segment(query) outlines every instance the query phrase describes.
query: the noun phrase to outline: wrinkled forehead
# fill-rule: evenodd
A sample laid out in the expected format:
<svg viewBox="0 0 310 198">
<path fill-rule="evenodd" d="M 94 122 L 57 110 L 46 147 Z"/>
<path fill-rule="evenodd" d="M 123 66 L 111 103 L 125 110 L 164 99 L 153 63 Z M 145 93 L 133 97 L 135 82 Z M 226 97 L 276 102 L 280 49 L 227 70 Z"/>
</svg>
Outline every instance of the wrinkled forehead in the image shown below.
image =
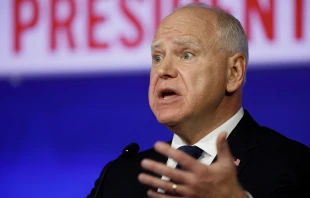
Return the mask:
<svg viewBox="0 0 310 198">
<path fill-rule="evenodd" d="M 199 40 L 196 38 L 192 36 L 186 35 L 188 36 L 184 35 L 186 36 L 181 36 L 170 38 L 168 38 L 171 44 L 172 43 L 174 46 L 183 47 L 199 48 L 203 47 L 203 43 Z M 152 51 L 157 48 L 161 48 L 165 43 L 166 40 L 165 40 L 157 39 L 159 40 L 154 40 L 151 45 L 151 49 Z"/>
<path fill-rule="evenodd" d="M 178 44 L 179 43 L 186 43 L 191 44 L 194 42 L 209 42 L 209 40 L 214 38 L 216 34 L 217 20 L 216 16 L 213 12 L 208 10 L 204 8 L 182 8 L 167 16 L 160 24 L 157 30 L 151 47 L 156 46 L 161 42 L 163 38 L 170 40 L 179 40 Z"/>
</svg>

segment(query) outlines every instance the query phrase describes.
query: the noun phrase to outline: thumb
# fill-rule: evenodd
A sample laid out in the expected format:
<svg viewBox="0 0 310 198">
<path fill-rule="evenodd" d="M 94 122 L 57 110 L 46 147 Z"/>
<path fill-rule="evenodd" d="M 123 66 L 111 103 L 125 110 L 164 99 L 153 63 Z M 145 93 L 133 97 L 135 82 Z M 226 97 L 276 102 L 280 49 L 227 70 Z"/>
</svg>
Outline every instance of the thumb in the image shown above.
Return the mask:
<svg viewBox="0 0 310 198">
<path fill-rule="evenodd" d="M 217 158 L 219 162 L 223 163 L 227 163 L 231 164 L 233 162 L 233 158 L 230 152 L 228 142 L 226 141 L 227 133 L 225 132 L 223 132 L 218 136 L 217 141 Z"/>
</svg>

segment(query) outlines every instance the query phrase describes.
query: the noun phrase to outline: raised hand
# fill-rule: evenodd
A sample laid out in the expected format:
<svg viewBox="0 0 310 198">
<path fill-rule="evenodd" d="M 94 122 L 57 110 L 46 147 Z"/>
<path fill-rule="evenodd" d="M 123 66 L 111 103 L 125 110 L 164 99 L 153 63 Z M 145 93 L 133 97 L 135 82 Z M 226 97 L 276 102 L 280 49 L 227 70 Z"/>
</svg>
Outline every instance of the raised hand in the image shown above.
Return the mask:
<svg viewBox="0 0 310 198">
<path fill-rule="evenodd" d="M 172 158 L 180 164 L 186 170 L 180 170 L 165 166 L 167 165 L 152 160 L 146 159 L 141 162 L 143 168 L 158 174 L 168 176 L 172 181 L 166 181 L 156 177 L 142 173 L 138 177 L 139 181 L 144 184 L 151 186 L 151 187 L 163 189 L 167 193 L 165 194 L 151 190 L 147 192 L 149 197 L 154 198 L 171 198 L 176 197 L 199 198 L 240 198 L 246 198 L 247 196 L 238 182 L 236 170 L 232 155 L 230 153 L 227 141 L 226 140 L 226 133 L 222 133 L 218 136 L 217 143 L 217 161 L 209 166 L 206 166 L 185 153 L 181 151 L 171 148 L 169 144 L 162 142 L 157 142 L 154 147 L 156 151 L 168 157 Z"/>
</svg>

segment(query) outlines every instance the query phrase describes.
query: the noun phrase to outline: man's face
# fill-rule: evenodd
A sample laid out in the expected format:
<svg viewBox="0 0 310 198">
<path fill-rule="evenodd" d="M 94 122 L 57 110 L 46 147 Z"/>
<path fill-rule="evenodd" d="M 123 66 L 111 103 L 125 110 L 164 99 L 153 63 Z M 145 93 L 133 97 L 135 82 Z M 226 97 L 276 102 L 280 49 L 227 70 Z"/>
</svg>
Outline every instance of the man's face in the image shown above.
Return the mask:
<svg viewBox="0 0 310 198">
<path fill-rule="evenodd" d="M 227 54 L 219 49 L 216 34 L 216 17 L 214 13 L 199 9 L 194 11 L 186 8 L 184 8 L 173 13 L 162 21 L 157 31 L 152 44 L 152 67 L 150 76 L 149 97 L 149 103 L 152 110 L 159 122 L 168 126 L 174 126 L 184 122 L 191 121 L 202 120 L 215 112 L 225 95 L 226 88 L 227 68 Z"/>
</svg>

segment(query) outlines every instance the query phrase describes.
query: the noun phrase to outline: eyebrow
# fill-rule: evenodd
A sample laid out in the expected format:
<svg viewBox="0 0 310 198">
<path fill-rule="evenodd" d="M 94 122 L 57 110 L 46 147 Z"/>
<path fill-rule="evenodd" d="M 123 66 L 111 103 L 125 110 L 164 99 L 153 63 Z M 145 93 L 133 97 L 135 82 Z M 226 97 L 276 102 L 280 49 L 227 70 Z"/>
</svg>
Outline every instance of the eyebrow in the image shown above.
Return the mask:
<svg viewBox="0 0 310 198">
<path fill-rule="evenodd" d="M 180 46 L 188 46 L 201 47 L 201 45 L 197 42 L 192 40 L 186 39 L 177 39 L 172 41 L 173 43 L 174 44 Z M 151 46 L 151 50 L 152 50 L 156 48 L 161 46 L 162 45 L 162 41 L 156 41 L 152 43 Z"/>
<path fill-rule="evenodd" d="M 152 42 L 151 46 L 151 50 L 156 49 L 154 48 L 161 47 L 159 46 L 163 43 L 160 41 L 154 41 L 156 42 Z"/>
</svg>

